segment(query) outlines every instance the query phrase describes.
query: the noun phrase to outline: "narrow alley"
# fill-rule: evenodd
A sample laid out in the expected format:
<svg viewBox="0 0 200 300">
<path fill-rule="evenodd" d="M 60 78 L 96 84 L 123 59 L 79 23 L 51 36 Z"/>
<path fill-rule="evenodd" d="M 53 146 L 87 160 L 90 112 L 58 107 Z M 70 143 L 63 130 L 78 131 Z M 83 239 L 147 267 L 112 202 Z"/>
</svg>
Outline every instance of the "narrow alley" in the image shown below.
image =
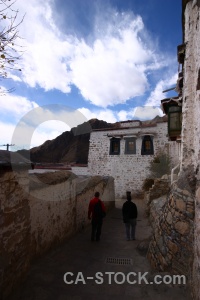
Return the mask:
<svg viewBox="0 0 200 300">
<path fill-rule="evenodd" d="M 145 216 L 141 199 L 136 202 L 139 212 L 135 241 L 126 241 L 125 234 L 125 230 L 121 215 L 121 207 L 122 203 L 118 202 L 115 209 L 108 213 L 103 224 L 101 242 L 90 242 L 90 227 L 88 227 L 74 236 L 69 240 L 60 246 L 33 262 L 31 268 L 25 281 L 9 298 L 9 300 L 82 300 L 90 299 L 101 300 L 113 299 L 136 300 L 143 299 L 166 300 L 191 299 L 187 285 L 155 284 L 154 279 L 158 273 L 153 273 L 147 260 L 144 253 L 138 250 L 138 246 L 141 242 L 149 237 L 151 233 L 151 229 Z M 160 273 L 162 278 L 167 274 Z"/>
</svg>

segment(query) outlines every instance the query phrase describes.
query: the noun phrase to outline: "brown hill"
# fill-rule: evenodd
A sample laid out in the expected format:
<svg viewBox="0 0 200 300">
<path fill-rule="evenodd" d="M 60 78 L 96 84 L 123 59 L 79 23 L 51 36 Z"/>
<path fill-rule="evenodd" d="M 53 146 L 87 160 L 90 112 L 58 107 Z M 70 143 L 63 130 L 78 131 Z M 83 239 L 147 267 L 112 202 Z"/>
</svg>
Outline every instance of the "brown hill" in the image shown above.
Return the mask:
<svg viewBox="0 0 200 300">
<path fill-rule="evenodd" d="M 20 150 L 17 152 L 33 162 L 37 163 L 77 163 L 86 164 L 88 159 L 89 143 L 90 133 L 92 129 L 109 128 L 116 127 L 117 123 L 112 124 L 101 120 L 96 119 L 92 119 L 68 131 L 64 132 L 59 136 L 52 140 L 45 141 L 42 145 L 33 148 L 29 150 Z"/>
</svg>

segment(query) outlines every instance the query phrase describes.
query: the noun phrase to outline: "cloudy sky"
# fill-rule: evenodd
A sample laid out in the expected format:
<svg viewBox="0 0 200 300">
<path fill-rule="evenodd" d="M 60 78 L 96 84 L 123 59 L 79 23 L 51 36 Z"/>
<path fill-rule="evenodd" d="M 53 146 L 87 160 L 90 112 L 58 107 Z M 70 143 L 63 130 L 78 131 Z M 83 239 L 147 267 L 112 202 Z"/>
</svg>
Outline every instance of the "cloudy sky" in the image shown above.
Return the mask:
<svg viewBox="0 0 200 300">
<path fill-rule="evenodd" d="M 27 1 L 17 0 L 13 7 L 19 10 L 17 22 L 25 15 L 23 22 L 18 26 L 19 38 L 15 44 L 22 46 L 23 53 L 18 63 L 22 71 L 8 71 L 8 79 L 0 81 L 1 91 L 5 89 L 14 88 L 12 93 L 0 96 L 0 145 L 9 143 L 16 144 L 9 150 L 16 150 L 41 145 L 44 141 L 54 138 L 72 127 L 92 118 L 96 118 L 110 122 L 122 121 L 134 119 L 151 119 L 160 113 L 160 100 L 169 96 L 176 96 L 176 92 L 162 93 L 162 91 L 175 86 L 178 74 L 177 51 L 177 45 L 182 44 L 181 15 L 181 0 L 90 0 L 31 0 Z M 1 19 L 0 24 L 1 28 L 6 25 Z"/>
</svg>

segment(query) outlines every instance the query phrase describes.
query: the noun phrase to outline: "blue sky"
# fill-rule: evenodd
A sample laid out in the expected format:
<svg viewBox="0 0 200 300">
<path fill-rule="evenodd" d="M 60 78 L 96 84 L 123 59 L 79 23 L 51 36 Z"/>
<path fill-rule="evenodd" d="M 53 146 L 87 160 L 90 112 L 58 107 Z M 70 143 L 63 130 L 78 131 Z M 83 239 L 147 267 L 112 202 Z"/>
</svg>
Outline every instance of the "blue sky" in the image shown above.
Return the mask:
<svg viewBox="0 0 200 300">
<path fill-rule="evenodd" d="M 160 100 L 166 97 L 177 96 L 176 92 L 162 93 L 165 89 L 175 86 L 178 77 L 177 46 L 182 43 L 181 17 L 181 0 L 98 0 L 48 0 L 44 1 L 36 0 L 23 1 L 19 0 L 13 5 L 19 10 L 18 21 L 26 13 L 24 20 L 19 27 L 19 36 L 23 37 L 18 42 L 25 50 L 19 62 L 22 72 L 9 72 L 9 79 L 0 81 L 1 89 L 15 87 L 14 92 L 0 97 L 1 116 L 0 121 L 1 130 L 0 145 L 9 143 L 16 144 L 9 150 L 16 150 L 41 145 L 44 141 L 54 138 L 72 127 L 92 118 L 96 118 L 110 122 L 123 121 L 133 119 L 150 119 L 161 113 L 160 108 Z M 71 112 L 73 117 L 68 117 Z"/>
</svg>

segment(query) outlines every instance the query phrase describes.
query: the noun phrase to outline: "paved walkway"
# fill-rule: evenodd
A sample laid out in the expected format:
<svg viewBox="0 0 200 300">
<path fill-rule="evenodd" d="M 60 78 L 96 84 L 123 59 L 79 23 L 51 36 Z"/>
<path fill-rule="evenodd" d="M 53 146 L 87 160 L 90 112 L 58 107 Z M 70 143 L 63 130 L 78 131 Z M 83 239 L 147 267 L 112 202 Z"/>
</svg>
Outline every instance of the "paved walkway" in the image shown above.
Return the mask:
<svg viewBox="0 0 200 300">
<path fill-rule="evenodd" d="M 135 280 L 139 281 L 139 274 L 148 273 L 145 278 L 149 281 L 153 280 L 155 274 L 151 273 L 150 267 L 146 257 L 140 254 L 137 249 L 137 245 L 144 239 L 148 238 L 151 231 L 147 220 L 144 216 L 144 210 L 140 201 L 137 201 L 139 212 L 137 227 L 136 241 L 126 241 L 124 224 L 122 223 L 121 212 L 121 203 L 117 203 L 117 208 L 113 209 L 107 216 L 103 224 L 101 242 L 90 242 L 90 228 L 86 228 L 84 231 L 79 233 L 64 244 L 46 255 L 35 262 L 32 266 L 26 280 L 16 292 L 11 296 L 9 300 L 83 300 L 96 299 L 106 300 L 112 299 L 137 300 L 141 299 L 150 300 L 168 300 L 191 299 L 186 285 L 177 286 L 167 285 L 146 284 L 144 279 L 140 283 L 132 284 L 127 281 L 126 275 L 131 272 L 136 272 L 136 277 L 132 274 L 129 278 L 131 283 Z M 69 275 L 66 277 L 67 281 L 73 280 L 74 284 L 66 284 L 63 279 L 66 272 L 72 272 L 74 276 Z M 112 274 L 106 274 L 106 272 L 115 272 Z M 96 275 L 95 277 L 96 272 L 102 272 Z"/>
</svg>

